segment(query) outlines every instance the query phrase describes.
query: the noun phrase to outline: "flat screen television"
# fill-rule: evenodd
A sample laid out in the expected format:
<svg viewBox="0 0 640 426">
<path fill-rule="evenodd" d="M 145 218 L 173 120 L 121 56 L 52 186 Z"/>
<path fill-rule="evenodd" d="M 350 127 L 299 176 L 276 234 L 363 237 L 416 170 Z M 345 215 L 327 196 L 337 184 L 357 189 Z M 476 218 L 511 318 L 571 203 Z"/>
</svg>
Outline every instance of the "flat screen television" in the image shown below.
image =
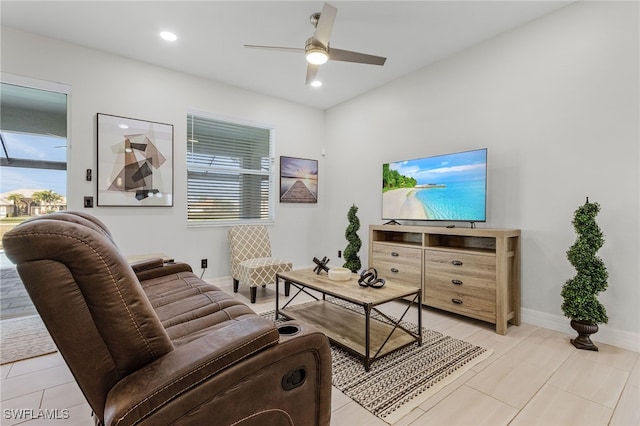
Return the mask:
<svg viewBox="0 0 640 426">
<path fill-rule="evenodd" d="M 487 168 L 487 148 L 475 150 L 387 163 L 383 164 L 382 201 L 382 220 L 392 220 L 464 221 L 466 222 L 486 222 Z"/>
</svg>

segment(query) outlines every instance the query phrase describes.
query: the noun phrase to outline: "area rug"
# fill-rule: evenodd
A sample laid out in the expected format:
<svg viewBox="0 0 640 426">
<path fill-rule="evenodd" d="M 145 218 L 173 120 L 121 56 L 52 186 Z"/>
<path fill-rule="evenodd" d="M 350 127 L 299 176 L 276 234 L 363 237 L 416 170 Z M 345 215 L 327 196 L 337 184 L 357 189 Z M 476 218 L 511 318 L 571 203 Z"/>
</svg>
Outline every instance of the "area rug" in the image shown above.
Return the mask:
<svg viewBox="0 0 640 426">
<path fill-rule="evenodd" d="M 331 345 L 332 359 L 332 384 L 357 403 L 385 422 L 392 424 L 399 420 L 446 385 L 454 381 L 475 365 L 488 357 L 493 352 L 483 348 L 423 327 L 422 331 L 423 341 L 422 346 L 414 344 L 394 352 L 372 363 L 370 371 L 366 373 L 361 359 L 336 346 Z M 418 326 L 404 321 L 400 323 L 406 328 L 415 332 Z M 275 311 L 270 311 L 260 315 L 275 321 Z M 336 302 L 357 312 L 357 307 L 343 302 Z"/>
<path fill-rule="evenodd" d="M 42 321 L 38 315 L 5 320 L 0 322 L 0 364 L 5 364 L 51 353 L 56 352 L 57 348 L 45 327 Z"/>
</svg>

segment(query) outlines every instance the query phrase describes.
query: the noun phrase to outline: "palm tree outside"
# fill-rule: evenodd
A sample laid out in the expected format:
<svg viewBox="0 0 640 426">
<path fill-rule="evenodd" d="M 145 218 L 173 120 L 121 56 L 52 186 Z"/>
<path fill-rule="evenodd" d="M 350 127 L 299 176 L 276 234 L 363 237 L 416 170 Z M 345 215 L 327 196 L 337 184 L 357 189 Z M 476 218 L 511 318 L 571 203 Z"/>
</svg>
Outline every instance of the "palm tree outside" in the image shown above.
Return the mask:
<svg viewBox="0 0 640 426">
<path fill-rule="evenodd" d="M 13 216 L 19 216 L 19 203 L 24 199 L 24 195 L 23 195 L 19 193 L 12 193 L 6 198 L 10 201 L 12 201 L 14 207 L 13 210 Z"/>
<path fill-rule="evenodd" d="M 54 207 L 55 203 L 63 200 L 63 197 L 51 190 L 44 190 L 42 191 L 34 192 L 32 196 L 33 201 L 41 204 L 44 208 L 40 213 L 50 213 L 58 210 Z"/>
</svg>

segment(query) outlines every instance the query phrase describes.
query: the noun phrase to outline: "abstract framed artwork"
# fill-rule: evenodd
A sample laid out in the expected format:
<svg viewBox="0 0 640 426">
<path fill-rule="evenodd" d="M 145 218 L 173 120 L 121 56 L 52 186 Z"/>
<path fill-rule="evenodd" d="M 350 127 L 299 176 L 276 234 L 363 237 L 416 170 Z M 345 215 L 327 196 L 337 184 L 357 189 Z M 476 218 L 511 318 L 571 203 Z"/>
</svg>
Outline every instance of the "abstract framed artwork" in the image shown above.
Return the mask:
<svg viewBox="0 0 640 426">
<path fill-rule="evenodd" d="M 318 189 L 318 162 L 317 160 L 280 156 L 280 202 L 285 203 L 317 203 Z"/>
<path fill-rule="evenodd" d="M 145 206 L 168 207 L 173 206 L 173 125 L 98 113 L 97 118 L 97 206 Z"/>
</svg>

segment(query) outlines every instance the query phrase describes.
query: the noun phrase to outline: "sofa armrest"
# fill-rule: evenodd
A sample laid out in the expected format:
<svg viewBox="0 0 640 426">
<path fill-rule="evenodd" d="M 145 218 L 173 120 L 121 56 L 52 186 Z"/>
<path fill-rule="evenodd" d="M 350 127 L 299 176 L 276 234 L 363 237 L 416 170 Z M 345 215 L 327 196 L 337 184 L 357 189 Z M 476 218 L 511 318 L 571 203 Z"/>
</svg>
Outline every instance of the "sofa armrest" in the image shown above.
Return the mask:
<svg viewBox="0 0 640 426">
<path fill-rule="evenodd" d="M 125 425 L 132 424 L 148 416 L 169 401 L 201 383 L 217 373 L 251 355 L 277 343 L 280 335 L 272 322 L 257 316 L 244 319 L 187 344 L 179 347 L 124 378 L 108 392 L 105 410 L 105 425 L 116 424 Z"/>
<path fill-rule="evenodd" d="M 176 262 L 178 263 L 164 263 L 161 258 L 157 258 L 153 259 L 149 259 L 133 263 L 131 265 L 139 281 L 143 281 L 181 272 L 192 272 L 191 266 L 186 263 Z"/>
<path fill-rule="evenodd" d="M 163 267 L 164 263 L 163 259 L 158 257 L 159 258 L 153 258 L 141 260 L 135 262 L 129 263 L 136 274 L 143 271 L 152 269 L 160 267 Z"/>
<path fill-rule="evenodd" d="M 104 425 L 150 424 L 154 425 L 177 424 L 230 424 L 251 418 L 261 419 L 260 414 L 272 412 L 274 407 L 294 419 L 294 424 L 317 425 L 329 425 L 331 406 L 331 357 L 327 337 L 308 325 L 299 335 L 283 339 L 270 321 L 270 327 L 261 317 L 252 317 L 250 324 L 227 327 L 176 349 L 123 379 L 110 390 L 105 404 Z M 307 368 L 307 383 L 291 392 L 282 389 L 281 382 L 286 373 L 299 368 Z M 245 349 L 254 338 L 245 336 L 247 326 L 259 331 L 275 339 L 259 348 Z M 248 400 L 247 393 L 253 395 Z"/>
</svg>

